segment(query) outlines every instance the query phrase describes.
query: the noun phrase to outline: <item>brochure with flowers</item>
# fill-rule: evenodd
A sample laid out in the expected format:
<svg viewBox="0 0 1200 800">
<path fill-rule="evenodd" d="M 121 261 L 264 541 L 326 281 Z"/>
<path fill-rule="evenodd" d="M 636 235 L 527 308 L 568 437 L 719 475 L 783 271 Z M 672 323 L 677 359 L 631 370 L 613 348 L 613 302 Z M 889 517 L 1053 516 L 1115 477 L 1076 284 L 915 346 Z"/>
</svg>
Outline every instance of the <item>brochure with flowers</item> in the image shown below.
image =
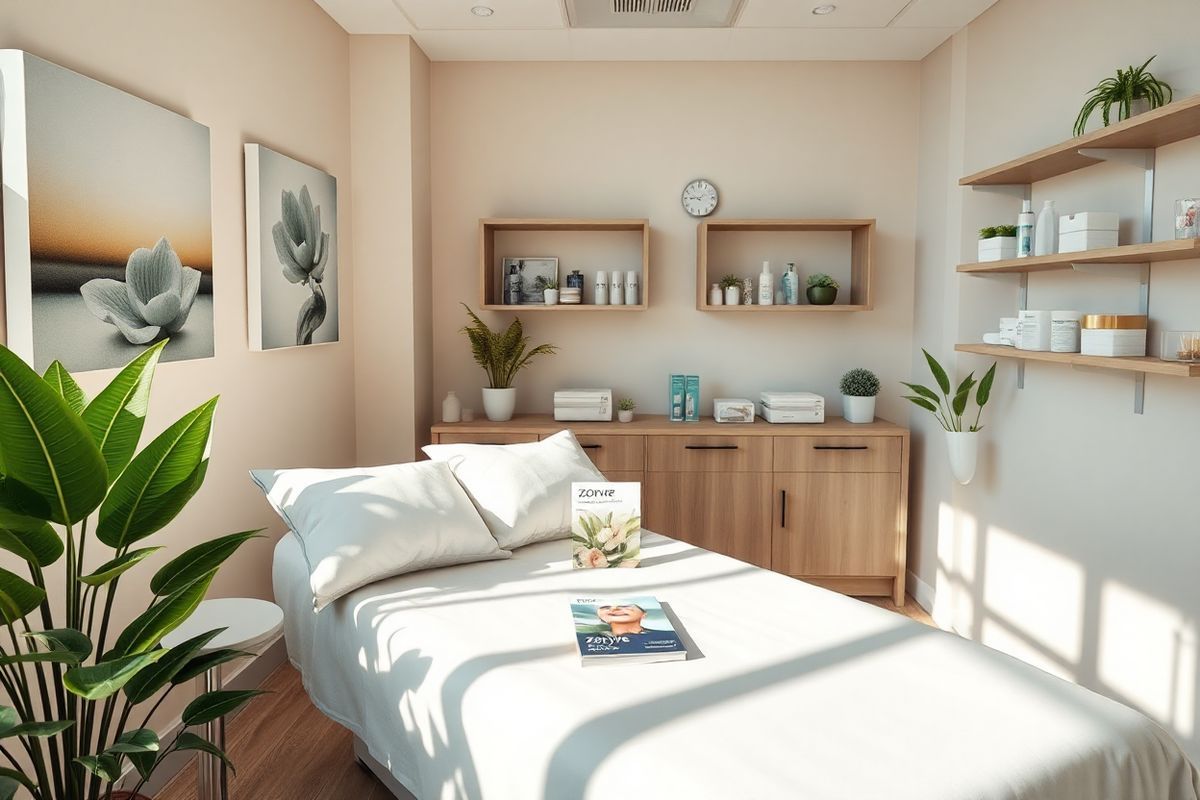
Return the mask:
<svg viewBox="0 0 1200 800">
<path fill-rule="evenodd" d="M 675 661 L 686 659 L 687 651 L 670 620 L 657 599 L 651 596 L 609 598 L 583 598 L 572 601 L 572 610 L 579 649 L 584 666 L 598 663 Z"/>
<path fill-rule="evenodd" d="M 574 482 L 572 486 L 572 563 L 575 568 L 637 567 L 640 560 L 640 502 L 641 484 L 636 482 Z"/>
</svg>

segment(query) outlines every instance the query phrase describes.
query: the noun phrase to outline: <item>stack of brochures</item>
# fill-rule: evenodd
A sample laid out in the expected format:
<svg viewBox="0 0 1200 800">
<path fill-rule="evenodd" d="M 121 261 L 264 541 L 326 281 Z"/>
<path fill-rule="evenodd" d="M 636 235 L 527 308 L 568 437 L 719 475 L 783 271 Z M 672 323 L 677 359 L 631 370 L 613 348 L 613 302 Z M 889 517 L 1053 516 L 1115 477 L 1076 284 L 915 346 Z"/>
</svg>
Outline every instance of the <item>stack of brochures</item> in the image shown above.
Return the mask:
<svg viewBox="0 0 1200 800">
<path fill-rule="evenodd" d="M 675 629 L 656 598 L 648 596 L 618 598 L 583 598 L 574 600 L 571 605 L 579 649 L 584 667 L 599 663 L 613 663 L 673 661 L 686 659 L 687 651 Z"/>
</svg>

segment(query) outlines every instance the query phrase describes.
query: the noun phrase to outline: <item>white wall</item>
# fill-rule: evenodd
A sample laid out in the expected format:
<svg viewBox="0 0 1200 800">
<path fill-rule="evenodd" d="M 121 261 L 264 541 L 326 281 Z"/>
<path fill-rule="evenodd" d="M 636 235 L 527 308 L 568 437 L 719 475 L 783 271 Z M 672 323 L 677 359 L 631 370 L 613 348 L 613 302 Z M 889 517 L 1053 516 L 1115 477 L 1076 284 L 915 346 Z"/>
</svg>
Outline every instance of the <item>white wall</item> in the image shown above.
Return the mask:
<svg viewBox="0 0 1200 800">
<path fill-rule="evenodd" d="M 1193 473 L 1200 429 L 1191 424 L 1200 390 L 1192 381 L 1150 376 L 1144 416 L 1133 414 L 1133 383 L 1129 375 L 1029 364 L 1024 390 L 1016 391 L 1013 361 L 1001 365 L 978 476 L 969 487 L 956 487 L 946 475 L 945 452 L 938 428 L 925 418 L 913 419 L 917 439 L 910 567 L 938 592 L 934 617 L 942 624 L 1131 704 L 1166 726 L 1194 756 L 1199 754 L 1195 617 L 1200 609 L 1200 584 L 1194 576 L 1200 553 Z M 984 278 L 955 275 L 955 263 L 974 259 L 976 228 L 1014 220 L 1019 203 L 1006 195 L 956 187 L 958 177 L 1068 138 L 1079 106 L 1090 87 L 1117 68 L 1159 54 L 1152 69 L 1183 97 L 1200 89 L 1200 69 L 1191 32 L 1195 3 L 1167 0 L 1131 4 L 1120 0 L 1003 0 L 923 63 L 914 374 L 926 379 L 920 345 L 957 364 L 958 372 L 986 369 L 986 359 L 951 356 L 953 341 L 975 341 L 1016 305 L 1016 277 Z M 1131 241 L 1141 204 L 1141 173 L 1126 166 L 1103 165 L 1034 185 L 1034 206 L 1055 198 L 1060 211 L 1113 210 L 1123 214 L 1123 242 Z M 1029 307 L 1132 312 L 1137 301 L 1135 278 L 1054 273 L 1030 277 Z M 1153 266 L 1150 314 L 1157 329 L 1196 328 L 1200 282 L 1196 261 Z M 1200 190 L 1200 140 L 1159 149 L 1154 238 L 1172 239 L 1171 204 Z"/>
<path fill-rule="evenodd" d="M 907 411 L 894 389 L 908 370 L 911 343 L 913 243 L 919 67 L 912 63 L 437 63 L 433 65 L 434 402 L 451 389 L 479 412 L 483 373 L 475 366 L 459 329 L 466 319 L 459 302 L 478 305 L 477 219 L 481 217 L 648 217 L 651 221 L 651 306 L 642 314 L 520 314 L 532 340 L 559 345 L 560 354 L 534 363 L 518 380 L 518 411 L 549 411 L 554 389 L 601 384 L 634 398 L 643 412 L 666 413 L 666 380 L 671 371 L 700 374 L 704 408 L 716 396 L 757 397 L 762 389 L 810 389 L 832 398 L 830 413 L 840 413 L 836 381 L 850 367 L 867 366 L 878 372 L 889 392 L 880 399 L 880 415 L 902 421 Z M 720 217 L 874 217 L 878 219 L 875 271 L 876 311 L 858 314 L 784 315 L 704 314 L 695 309 L 696 222 L 682 211 L 678 197 L 685 183 L 699 175 L 713 180 L 721 191 Z M 589 286 L 597 262 L 561 243 L 535 242 L 553 252 L 514 252 L 507 255 L 561 255 L 564 273 L 583 262 Z M 764 255 L 749 239 L 733 271 L 757 275 Z M 821 259 L 802 247 L 794 254 L 805 274 L 823 268 Z M 508 324 L 511 312 L 486 316 L 492 326 Z"/>
</svg>

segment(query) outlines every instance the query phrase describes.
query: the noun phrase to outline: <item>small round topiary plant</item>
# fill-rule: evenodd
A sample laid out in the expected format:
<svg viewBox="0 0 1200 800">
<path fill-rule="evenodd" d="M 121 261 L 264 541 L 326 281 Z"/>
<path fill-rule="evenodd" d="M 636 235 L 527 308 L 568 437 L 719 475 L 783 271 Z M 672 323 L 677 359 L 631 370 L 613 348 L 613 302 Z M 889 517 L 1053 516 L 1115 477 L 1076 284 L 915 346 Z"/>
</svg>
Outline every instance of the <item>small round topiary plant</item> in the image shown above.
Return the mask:
<svg viewBox="0 0 1200 800">
<path fill-rule="evenodd" d="M 875 397 L 880 391 L 880 382 L 877 376 L 870 370 L 863 368 L 856 368 L 850 370 L 843 375 L 840 384 L 841 393 L 846 396 L 859 397 Z"/>
</svg>

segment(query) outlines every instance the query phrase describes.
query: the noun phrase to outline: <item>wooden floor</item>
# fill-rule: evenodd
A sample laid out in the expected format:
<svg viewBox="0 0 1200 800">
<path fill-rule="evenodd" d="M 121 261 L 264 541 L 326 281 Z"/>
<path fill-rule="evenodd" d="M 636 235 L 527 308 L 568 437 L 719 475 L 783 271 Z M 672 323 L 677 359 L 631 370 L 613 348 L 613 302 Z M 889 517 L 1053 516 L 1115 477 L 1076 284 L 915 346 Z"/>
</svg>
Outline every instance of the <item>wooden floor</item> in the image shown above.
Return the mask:
<svg viewBox="0 0 1200 800">
<path fill-rule="evenodd" d="M 230 776 L 229 791 L 231 800 L 390 800 L 391 796 L 383 786 L 358 767 L 352 752 L 352 738 L 350 733 L 318 712 L 305 695 L 298 673 L 289 665 L 283 665 L 261 687 L 272 693 L 254 699 L 230 724 L 227 734 L 227 750 L 237 769 L 236 776 Z M 158 800 L 196 800 L 196 770 L 194 760 L 156 796 Z M 901 609 L 884 597 L 864 600 L 928 625 L 934 625 L 928 614 L 911 600 Z"/>
</svg>

